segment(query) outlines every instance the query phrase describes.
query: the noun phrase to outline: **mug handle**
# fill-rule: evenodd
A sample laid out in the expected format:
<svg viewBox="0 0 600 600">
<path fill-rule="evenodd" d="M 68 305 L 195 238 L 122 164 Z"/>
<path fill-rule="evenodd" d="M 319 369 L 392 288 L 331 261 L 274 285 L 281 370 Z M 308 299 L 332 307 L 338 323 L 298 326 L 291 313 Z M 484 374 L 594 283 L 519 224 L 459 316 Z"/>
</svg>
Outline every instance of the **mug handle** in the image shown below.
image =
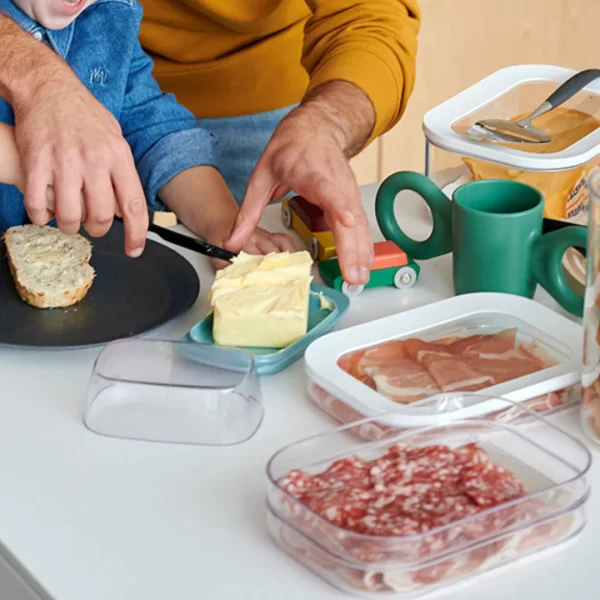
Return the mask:
<svg viewBox="0 0 600 600">
<path fill-rule="evenodd" d="M 380 186 L 376 194 L 375 211 L 378 224 L 385 238 L 394 242 L 413 259 L 427 259 L 437 257 L 452 251 L 452 206 L 451 202 L 442 191 L 430 179 L 419 173 L 408 171 L 402 171 L 394 174 L 386 178 Z M 418 241 L 408 237 L 400 228 L 394 213 L 394 205 L 397 194 L 404 190 L 410 190 L 415 192 L 423 198 L 431 210 L 433 217 L 433 229 L 429 237 L 423 241 Z"/>
<path fill-rule="evenodd" d="M 575 293 L 570 287 L 563 274 L 562 263 L 564 253 L 571 247 L 578 247 L 587 248 L 587 228 L 580 226 L 572 226 L 539 236 L 534 242 L 533 249 L 533 262 L 532 267 L 534 277 L 554 298 L 564 309 L 578 317 L 583 317 L 584 299 Z"/>
</svg>

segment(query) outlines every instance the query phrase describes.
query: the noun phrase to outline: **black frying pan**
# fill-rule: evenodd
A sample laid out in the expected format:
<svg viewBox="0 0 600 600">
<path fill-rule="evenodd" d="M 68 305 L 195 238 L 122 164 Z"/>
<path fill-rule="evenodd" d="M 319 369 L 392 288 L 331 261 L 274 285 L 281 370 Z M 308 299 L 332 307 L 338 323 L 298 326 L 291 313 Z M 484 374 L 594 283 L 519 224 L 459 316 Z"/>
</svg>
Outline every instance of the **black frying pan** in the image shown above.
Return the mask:
<svg viewBox="0 0 600 600">
<path fill-rule="evenodd" d="M 40 309 L 29 306 L 18 297 L 6 260 L 4 245 L 0 239 L 0 345 L 42 348 L 69 348 L 101 345 L 117 339 L 139 335 L 161 326 L 187 310 L 195 303 L 199 293 L 200 285 L 197 273 L 185 258 L 165 246 L 148 240 L 144 254 L 139 259 L 130 259 L 124 253 L 124 233 L 122 223 L 116 222 L 105 237 L 92 239 L 93 249 L 91 263 L 96 271 L 96 277 L 85 299 L 70 308 Z"/>
</svg>

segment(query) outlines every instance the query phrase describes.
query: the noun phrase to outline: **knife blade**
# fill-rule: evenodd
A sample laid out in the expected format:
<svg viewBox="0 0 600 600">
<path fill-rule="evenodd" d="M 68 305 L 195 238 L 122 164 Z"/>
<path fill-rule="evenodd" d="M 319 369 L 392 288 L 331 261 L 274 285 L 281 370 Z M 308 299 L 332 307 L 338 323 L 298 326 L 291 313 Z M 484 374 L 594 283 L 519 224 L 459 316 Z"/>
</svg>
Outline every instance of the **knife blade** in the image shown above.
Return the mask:
<svg viewBox="0 0 600 600">
<path fill-rule="evenodd" d="M 166 241 L 183 248 L 197 252 L 210 258 L 227 261 L 231 262 L 238 254 L 227 250 L 218 246 L 213 245 L 199 238 L 194 238 L 171 230 L 160 226 L 153 223 L 151 218 L 148 230 L 156 234 Z M 123 223 L 122 218 L 115 217 L 115 220 Z"/>
</svg>

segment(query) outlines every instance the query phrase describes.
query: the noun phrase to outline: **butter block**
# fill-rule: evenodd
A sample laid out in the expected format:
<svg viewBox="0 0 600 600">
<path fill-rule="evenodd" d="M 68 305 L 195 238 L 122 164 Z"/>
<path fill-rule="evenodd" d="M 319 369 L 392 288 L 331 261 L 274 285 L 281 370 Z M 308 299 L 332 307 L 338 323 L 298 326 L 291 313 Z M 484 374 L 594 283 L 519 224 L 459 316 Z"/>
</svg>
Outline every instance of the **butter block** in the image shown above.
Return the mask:
<svg viewBox="0 0 600 600">
<path fill-rule="evenodd" d="M 210 293 L 210 298 L 213 311 L 213 338 L 219 345 L 274 348 L 284 348 L 307 333 L 312 260 L 307 251 L 293 253 L 285 252 L 259 256 L 242 253 L 226 268 L 218 272 Z"/>
</svg>

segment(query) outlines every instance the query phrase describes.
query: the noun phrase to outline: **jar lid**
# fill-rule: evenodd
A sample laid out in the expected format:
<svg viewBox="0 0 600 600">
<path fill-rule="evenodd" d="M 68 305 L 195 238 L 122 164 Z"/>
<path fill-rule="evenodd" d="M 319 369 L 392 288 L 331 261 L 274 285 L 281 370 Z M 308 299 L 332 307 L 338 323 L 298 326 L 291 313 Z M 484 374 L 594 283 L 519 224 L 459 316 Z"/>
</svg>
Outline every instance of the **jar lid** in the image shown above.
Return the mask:
<svg viewBox="0 0 600 600">
<path fill-rule="evenodd" d="M 564 81 L 575 74 L 576 70 L 550 65 L 519 65 L 501 69 L 431 110 L 424 116 L 423 129 L 427 140 L 435 146 L 460 155 L 519 169 L 533 171 L 563 171 L 579 167 L 600 155 L 600 128 L 583 130 L 588 135 L 577 135 L 577 131 L 571 129 L 553 138 L 551 144 L 516 144 L 508 146 L 477 140 L 467 134 L 467 129 L 481 119 L 512 119 L 530 114 Z M 555 116 L 561 110 L 577 111 L 600 122 L 600 79 L 596 79 L 562 106 L 546 114 Z M 560 136 L 560 144 L 555 143 Z"/>
</svg>

